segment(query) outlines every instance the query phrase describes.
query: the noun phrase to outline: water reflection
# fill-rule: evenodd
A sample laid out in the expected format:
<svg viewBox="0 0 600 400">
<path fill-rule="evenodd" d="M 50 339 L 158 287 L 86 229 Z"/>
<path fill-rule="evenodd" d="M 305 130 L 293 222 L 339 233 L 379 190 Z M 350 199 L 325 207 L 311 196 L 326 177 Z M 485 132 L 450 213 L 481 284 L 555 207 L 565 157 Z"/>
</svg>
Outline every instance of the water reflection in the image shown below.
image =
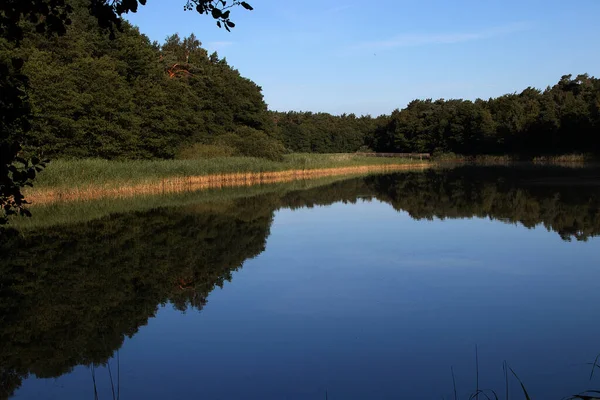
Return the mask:
<svg viewBox="0 0 600 400">
<path fill-rule="evenodd" d="M 588 170 L 490 167 L 482 169 L 460 168 L 352 179 L 304 191 L 284 191 L 216 203 L 209 203 L 110 215 L 84 223 L 41 228 L 3 236 L 0 250 L 0 398 L 9 398 L 30 374 L 40 377 L 58 377 L 81 365 L 103 364 L 156 313 L 160 306 L 171 303 L 179 310 L 203 310 L 208 296 L 215 287 L 222 286 L 243 263 L 264 251 L 275 211 L 344 202 L 354 203 L 359 199 L 376 199 L 392 205 L 395 210 L 407 212 L 414 219 L 485 217 L 530 228 L 542 224 L 565 240 L 584 241 L 600 233 L 600 179 L 596 170 Z"/>
</svg>

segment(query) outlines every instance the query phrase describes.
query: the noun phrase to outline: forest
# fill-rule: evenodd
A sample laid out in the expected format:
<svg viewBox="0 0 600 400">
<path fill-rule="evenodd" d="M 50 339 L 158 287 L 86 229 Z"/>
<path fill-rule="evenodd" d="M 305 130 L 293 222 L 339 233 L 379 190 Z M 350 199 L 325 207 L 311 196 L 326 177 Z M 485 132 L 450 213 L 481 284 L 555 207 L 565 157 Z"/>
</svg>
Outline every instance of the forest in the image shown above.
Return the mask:
<svg viewBox="0 0 600 400">
<path fill-rule="evenodd" d="M 169 36 L 162 44 L 153 43 L 135 28 L 125 22 L 113 39 L 88 12 L 84 1 L 72 1 L 75 6 L 71 24 L 64 35 L 50 37 L 29 31 L 19 49 L 25 61 L 23 69 L 29 80 L 29 98 L 33 113 L 32 127 L 24 136 L 25 153 L 40 153 L 49 158 L 103 158 L 108 159 L 173 158 L 186 146 L 196 143 L 221 143 L 242 154 L 262 156 L 270 147 L 279 145 L 267 135 L 273 133 L 271 122 L 259 86 L 244 78 L 215 53 L 209 55 L 194 35 L 183 39 L 176 35 Z"/>
<path fill-rule="evenodd" d="M 164 159 L 239 155 L 263 157 L 278 160 L 286 152 L 345 153 L 357 151 L 452 153 L 468 155 L 485 154 L 552 155 L 570 153 L 600 153 L 600 80 L 586 75 L 564 75 L 554 86 L 541 90 L 533 88 L 487 100 L 414 100 L 404 108 L 377 117 L 346 114 L 336 116 L 325 113 L 268 111 L 259 85 L 244 77 L 216 53 L 209 54 L 195 35 L 183 38 L 174 33 L 162 43 L 152 42 L 135 27 L 124 21 L 120 30 L 113 32 L 100 26 L 97 19 L 89 13 L 86 0 L 68 0 L 73 8 L 70 24 L 63 35 L 46 35 L 37 32 L 33 23 L 23 21 L 24 39 L 17 48 L 0 38 L 0 56 L 4 58 L 17 54 L 25 61 L 22 70 L 28 81 L 28 92 L 32 113 L 31 127 L 22 134 L 25 155 L 47 158 Z"/>
<path fill-rule="evenodd" d="M 337 116 L 321 113 L 301 112 L 273 113 L 278 137 L 282 139 L 287 148 L 293 151 L 342 152 L 361 150 L 383 152 L 451 153 L 467 155 L 491 154 L 496 155 L 504 154 L 528 157 L 540 155 L 556 155 L 572 153 L 589 153 L 595 155 L 600 154 L 600 80 L 585 74 L 576 76 L 564 75 L 554 86 L 541 90 L 530 87 L 519 93 L 508 94 L 486 100 L 439 99 L 415 100 L 402 109 L 396 109 L 389 115 L 382 115 L 376 118 L 368 116 L 357 117 L 353 114 Z"/>
</svg>

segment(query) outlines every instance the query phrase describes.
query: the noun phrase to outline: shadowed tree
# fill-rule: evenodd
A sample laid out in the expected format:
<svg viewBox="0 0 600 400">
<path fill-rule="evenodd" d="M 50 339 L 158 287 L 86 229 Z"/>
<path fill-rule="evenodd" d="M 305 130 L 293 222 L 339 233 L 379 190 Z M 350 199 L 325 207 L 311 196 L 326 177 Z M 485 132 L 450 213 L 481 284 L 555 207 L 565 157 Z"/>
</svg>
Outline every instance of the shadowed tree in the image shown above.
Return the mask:
<svg viewBox="0 0 600 400">
<path fill-rule="evenodd" d="M 24 37 L 24 24 L 34 24 L 36 32 L 51 35 L 65 35 L 67 26 L 72 22 L 70 16 L 74 9 L 68 0 L 3 0 L 0 4 L 0 58 L 0 219 L 0 225 L 7 224 L 9 214 L 29 215 L 24 208 L 26 202 L 21 192 L 22 187 L 31 184 L 37 173 L 46 165 L 38 158 L 25 159 L 20 156 L 25 135 L 31 127 L 30 123 L 32 118 L 31 108 L 27 97 L 28 83 L 27 77 L 22 73 L 23 59 L 18 56 L 18 49 Z M 147 0 L 86 0 L 90 14 L 96 18 L 100 26 L 109 29 L 111 38 L 115 38 L 115 31 L 122 28 L 122 15 L 131 12 L 136 12 L 140 5 L 145 5 Z M 185 0 L 184 10 L 212 16 L 216 21 L 217 25 L 229 31 L 235 24 L 230 18 L 231 8 L 238 6 L 252 11 L 252 6 L 243 1 L 233 1 L 228 3 L 223 0 Z"/>
</svg>

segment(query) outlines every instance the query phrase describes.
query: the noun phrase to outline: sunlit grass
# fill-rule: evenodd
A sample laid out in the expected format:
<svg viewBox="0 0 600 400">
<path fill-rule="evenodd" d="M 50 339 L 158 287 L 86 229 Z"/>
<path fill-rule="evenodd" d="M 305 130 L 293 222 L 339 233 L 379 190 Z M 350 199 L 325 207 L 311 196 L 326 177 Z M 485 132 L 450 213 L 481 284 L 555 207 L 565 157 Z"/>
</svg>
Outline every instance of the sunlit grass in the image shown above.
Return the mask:
<svg viewBox="0 0 600 400">
<path fill-rule="evenodd" d="M 299 180 L 286 183 L 270 184 L 262 184 L 246 187 L 231 187 L 191 192 L 170 193 L 163 195 L 144 195 L 122 198 L 108 198 L 85 201 L 62 202 L 38 205 L 33 204 L 29 208 L 33 214 L 31 218 L 21 217 L 11 217 L 11 226 L 21 231 L 53 226 L 68 224 L 82 223 L 117 213 L 141 212 L 163 207 L 197 206 L 201 204 L 207 204 L 216 209 L 219 204 L 224 204 L 237 199 L 269 194 L 280 196 L 292 191 L 311 189 L 366 175 L 364 174 L 347 176 L 333 176 L 309 180 Z"/>
<path fill-rule="evenodd" d="M 183 160 L 133 160 L 121 161 L 97 159 L 63 160 L 53 160 L 44 171 L 40 174 L 35 183 L 35 188 L 76 187 L 92 185 L 117 186 L 125 182 L 129 184 L 141 183 L 166 178 L 210 175 L 215 174 L 257 172 L 312 169 L 372 165 L 384 165 L 414 163 L 419 161 L 400 159 L 377 158 L 360 156 L 349 154 L 291 154 L 285 156 L 284 161 L 280 162 L 250 157 L 229 157 L 205 159 Z"/>
</svg>

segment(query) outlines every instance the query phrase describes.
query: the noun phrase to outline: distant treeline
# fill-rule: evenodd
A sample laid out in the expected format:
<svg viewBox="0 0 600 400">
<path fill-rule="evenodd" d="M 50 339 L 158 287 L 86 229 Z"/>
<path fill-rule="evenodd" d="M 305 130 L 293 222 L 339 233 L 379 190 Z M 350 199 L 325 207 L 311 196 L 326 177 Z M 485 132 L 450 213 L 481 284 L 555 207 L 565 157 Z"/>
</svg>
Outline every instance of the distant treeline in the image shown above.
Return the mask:
<svg viewBox="0 0 600 400">
<path fill-rule="evenodd" d="M 134 27 L 126 23 L 113 41 L 89 14 L 84 0 L 67 0 L 75 9 L 65 36 L 51 37 L 37 33 L 33 23 L 24 20 L 25 39 L 17 49 L 0 37 L 0 58 L 18 56 L 25 60 L 23 71 L 29 82 L 28 93 L 34 117 L 31 128 L 19 136 L 25 144 L 26 154 L 50 157 L 95 157 L 111 159 L 183 158 L 243 155 L 280 159 L 285 152 L 339 153 L 361 151 L 478 154 L 508 154 L 541 155 L 573 153 L 600 153 L 600 80 L 584 75 L 562 77 L 557 84 L 542 91 L 533 88 L 488 100 L 414 100 L 405 108 L 379 117 L 347 115 L 335 116 L 325 113 L 268 111 L 259 86 L 242 76 L 215 53 L 209 54 L 194 35 L 183 39 L 176 35 L 170 36 L 161 44 L 151 41 Z"/>
<path fill-rule="evenodd" d="M 574 78 L 570 75 L 563 76 L 557 84 L 542 91 L 530 87 L 518 94 L 510 94 L 487 100 L 414 100 L 406 108 L 375 118 L 351 115 L 333 116 L 328 114 L 304 112 L 273 113 L 278 135 L 287 147 L 293 151 L 336 152 L 356 151 L 360 148 L 381 152 L 455 153 L 468 155 L 483 154 L 549 155 L 571 153 L 585 153 L 600 154 L 600 80 L 584 74 Z"/>
</svg>

